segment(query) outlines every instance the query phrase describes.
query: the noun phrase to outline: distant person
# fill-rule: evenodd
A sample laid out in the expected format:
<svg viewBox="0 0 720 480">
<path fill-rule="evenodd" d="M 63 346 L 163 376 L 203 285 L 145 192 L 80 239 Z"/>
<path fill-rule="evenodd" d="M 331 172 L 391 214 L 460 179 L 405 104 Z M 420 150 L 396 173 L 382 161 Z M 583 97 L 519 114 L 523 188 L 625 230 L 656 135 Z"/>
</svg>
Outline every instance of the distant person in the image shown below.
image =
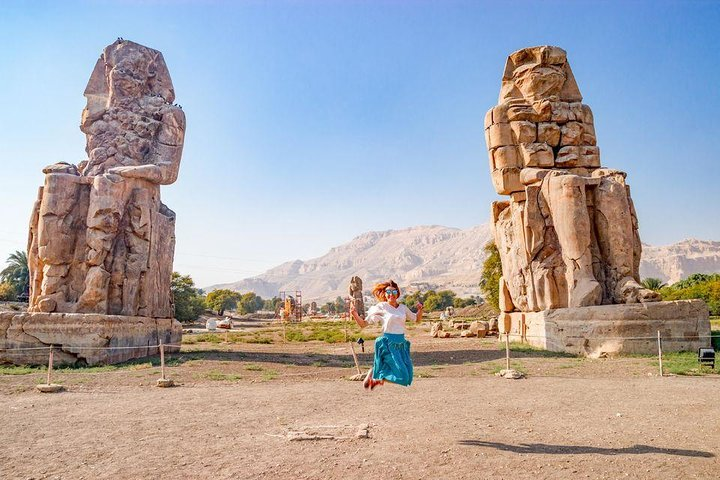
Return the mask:
<svg viewBox="0 0 720 480">
<path fill-rule="evenodd" d="M 417 314 L 413 313 L 406 305 L 397 303 L 401 292 L 398 286 L 392 279 L 374 286 L 373 294 L 379 303 L 370 308 L 366 317 L 362 319 L 358 314 L 352 301 L 350 305 L 350 313 L 358 325 L 363 328 L 369 324 L 382 323 L 383 336 L 376 338 L 373 368 L 369 371 L 363 383 L 364 387 L 372 390 L 375 386 L 390 382 L 409 387 L 413 379 L 413 366 L 410 354 L 410 342 L 405 339 L 405 321 L 410 320 L 417 322 L 422 322 L 423 304 L 417 303 Z"/>
</svg>

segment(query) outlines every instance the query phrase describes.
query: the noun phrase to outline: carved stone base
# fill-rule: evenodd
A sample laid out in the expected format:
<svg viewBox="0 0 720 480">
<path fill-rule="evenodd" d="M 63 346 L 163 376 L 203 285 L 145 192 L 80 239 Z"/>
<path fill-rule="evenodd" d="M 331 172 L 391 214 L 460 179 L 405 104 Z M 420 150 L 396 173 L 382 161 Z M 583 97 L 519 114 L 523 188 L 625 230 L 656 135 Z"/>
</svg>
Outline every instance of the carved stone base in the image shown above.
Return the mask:
<svg viewBox="0 0 720 480">
<path fill-rule="evenodd" d="M 182 338 L 181 324 L 173 318 L 152 318 L 114 315 L 59 313 L 28 313 L 0 312 L 0 363 L 10 363 L 20 365 L 39 365 L 48 363 L 48 349 L 39 347 L 55 346 L 54 357 L 54 365 L 83 365 L 112 364 L 159 354 L 159 348 L 155 346 L 161 341 L 166 345 L 179 345 L 165 347 L 165 352 L 177 352 Z"/>
<path fill-rule="evenodd" d="M 710 328 L 708 308 L 702 300 L 683 300 L 659 302 L 556 309 L 526 313 L 516 312 L 499 314 L 499 329 L 501 336 L 509 331 L 511 341 L 519 341 L 552 351 L 576 354 L 594 358 L 618 354 L 657 354 L 657 331 L 661 334 L 663 352 L 696 351 L 699 347 L 710 347 Z"/>
</svg>

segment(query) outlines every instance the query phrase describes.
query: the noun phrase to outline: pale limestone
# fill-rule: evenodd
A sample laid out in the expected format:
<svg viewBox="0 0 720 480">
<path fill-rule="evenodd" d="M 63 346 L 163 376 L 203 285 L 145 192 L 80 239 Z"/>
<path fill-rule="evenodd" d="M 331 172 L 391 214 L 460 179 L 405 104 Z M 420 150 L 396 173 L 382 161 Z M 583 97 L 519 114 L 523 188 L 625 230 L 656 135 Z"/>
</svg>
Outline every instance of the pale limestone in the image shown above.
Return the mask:
<svg viewBox="0 0 720 480">
<path fill-rule="evenodd" d="M 502 310 L 526 312 L 606 304 L 657 301 L 659 295 L 639 285 L 639 263 L 641 248 L 635 212 L 623 171 L 601 168 L 591 108 L 584 104 L 564 50 L 556 47 L 542 46 L 519 50 L 509 56 L 503 76 L 499 102 L 486 117 L 490 141 L 487 149 L 495 149 L 502 144 L 503 152 L 512 152 L 515 146 L 523 159 L 520 168 L 492 161 L 491 176 L 497 193 L 511 196 L 510 202 L 495 202 L 493 206 L 494 235 L 502 260 L 503 276 L 501 300 Z"/>
<path fill-rule="evenodd" d="M 638 222 L 625 172 L 602 167 L 591 108 L 584 104 L 564 51 L 556 47 L 543 46 L 524 49 L 510 55 L 504 72 L 498 105 L 490 110 L 488 131 L 496 131 L 495 138 L 507 152 L 515 146 L 522 159 L 522 167 L 510 169 L 491 164 L 491 178 L 498 194 L 510 196 L 510 201 L 493 202 L 492 215 L 495 241 L 502 260 L 499 327 L 501 331 L 511 331 L 516 338 L 533 343 L 532 337 L 543 338 L 535 344 L 541 347 L 590 355 L 647 352 L 654 350 L 654 342 L 637 342 L 620 338 L 661 332 L 666 338 L 669 350 L 692 349 L 709 344 L 708 336 L 707 308 L 702 301 L 682 302 L 661 302 L 658 293 L 641 287 L 639 272 L 642 246 L 638 232 Z M 604 335 L 614 337 L 610 344 L 598 339 Z M 532 139 L 535 130 L 537 142 L 523 141 Z M 513 144 L 508 143 L 508 128 Z"/>
<path fill-rule="evenodd" d="M 566 352 L 595 358 L 620 354 L 657 354 L 657 334 L 659 330 L 662 340 L 662 348 L 664 352 L 695 351 L 699 348 L 710 346 L 710 326 L 707 306 L 700 300 L 681 300 L 660 302 L 553 309 L 540 312 L 517 312 L 501 314 L 499 321 L 499 330 L 501 335 L 509 332 L 511 341 L 517 341 L 553 351 Z"/>
<path fill-rule="evenodd" d="M 104 49 L 94 68 L 84 93 L 88 103 L 82 113 L 80 128 L 86 135 L 87 158 L 76 166 L 62 162 L 44 168 L 45 180 L 38 193 L 31 217 L 28 250 L 30 281 L 29 312 L 40 314 L 100 314 L 95 320 L 123 338 L 132 338 L 132 332 L 125 332 L 115 324 L 105 325 L 110 317 L 144 318 L 158 329 L 175 328 L 163 320 L 174 316 L 174 308 L 170 287 L 175 241 L 175 214 L 160 200 L 160 186 L 174 183 L 177 178 L 184 142 L 185 116 L 181 108 L 173 103 L 176 94 L 161 52 L 129 41 L 119 40 Z M 76 329 L 60 343 L 71 346 L 84 341 L 80 330 Z M 135 341 L 147 345 L 147 334 L 138 329 Z M 46 325 L 61 317 L 38 317 L 38 321 Z M 108 362 L 124 356 L 109 355 Z M 33 325 L 32 316 L 26 325 Z"/>
<path fill-rule="evenodd" d="M 103 50 L 85 90 L 87 105 L 82 114 L 81 129 L 86 135 L 88 159 L 76 167 L 65 162 L 45 167 L 45 185 L 41 187 L 31 220 L 29 244 L 30 290 L 30 312 L 94 313 L 154 317 L 173 317 L 174 309 L 169 291 L 175 240 L 174 232 L 175 214 L 160 201 L 160 185 L 172 184 L 177 178 L 184 140 L 185 118 L 183 111 L 172 103 L 175 95 L 170 77 L 161 53 L 133 42 L 119 40 Z"/>
<path fill-rule="evenodd" d="M 133 316 L 68 313 L 30 313 L 0 312 L 0 362 L 31 364 L 47 364 L 49 349 L 28 350 L 22 351 L 22 361 L 18 360 L 18 354 L 9 350 L 57 346 L 54 355 L 55 364 L 91 365 L 116 363 L 160 353 L 157 346 L 162 340 L 166 352 L 179 352 L 182 330 L 181 323 L 171 318 L 150 318 Z"/>
</svg>

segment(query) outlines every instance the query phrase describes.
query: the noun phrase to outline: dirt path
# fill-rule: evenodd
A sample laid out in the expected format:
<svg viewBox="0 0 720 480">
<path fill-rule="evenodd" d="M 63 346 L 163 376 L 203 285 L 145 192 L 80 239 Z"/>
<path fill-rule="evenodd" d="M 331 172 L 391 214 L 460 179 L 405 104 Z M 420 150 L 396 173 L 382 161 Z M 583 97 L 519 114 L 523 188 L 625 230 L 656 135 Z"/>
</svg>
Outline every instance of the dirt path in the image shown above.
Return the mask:
<svg viewBox="0 0 720 480">
<path fill-rule="evenodd" d="M 513 352 L 513 364 L 526 371 L 530 378 L 516 381 L 496 378 L 491 373 L 505 364 L 494 340 L 461 339 L 439 340 L 420 336 L 413 340 L 417 379 L 409 389 L 385 385 L 372 393 L 364 391 L 359 383 L 346 380 L 355 371 L 348 346 L 315 342 L 283 345 L 230 344 L 226 345 L 189 345 L 170 359 L 169 373 L 181 386 L 163 390 L 153 386 L 160 373 L 156 363 L 142 363 L 117 370 L 58 370 L 56 380 L 68 387 L 65 393 L 50 395 L 36 393 L 32 386 L 45 380 L 43 371 L 22 375 L 0 375 L 0 431 L 4 443 L 0 453 L 0 479 L 81 478 L 341 478 L 345 479 L 578 478 L 719 478 L 720 470 L 720 377 L 658 377 L 652 358 L 633 358 L 592 360 Z M 292 441 L 287 436 L 304 434 L 348 438 Z M 356 431 L 368 424 L 368 438 L 355 438 Z M 363 364 L 370 363 L 370 351 L 360 356 Z"/>
<path fill-rule="evenodd" d="M 622 379 L 533 378 L 516 381 L 487 378 L 420 378 L 410 389 L 383 387 L 369 394 L 356 382 L 341 381 L 243 383 L 160 389 L 124 386 L 112 392 L 96 391 L 50 395 L 30 393 L 0 396 L 0 413 L 4 447 L 0 453 L 0 478 L 394 478 L 637 478 L 717 478 L 720 473 L 720 383 L 716 379 L 675 377 Z M 290 430 L 345 435 L 368 423 L 370 437 L 341 440 L 290 441 L 285 437 Z"/>
</svg>

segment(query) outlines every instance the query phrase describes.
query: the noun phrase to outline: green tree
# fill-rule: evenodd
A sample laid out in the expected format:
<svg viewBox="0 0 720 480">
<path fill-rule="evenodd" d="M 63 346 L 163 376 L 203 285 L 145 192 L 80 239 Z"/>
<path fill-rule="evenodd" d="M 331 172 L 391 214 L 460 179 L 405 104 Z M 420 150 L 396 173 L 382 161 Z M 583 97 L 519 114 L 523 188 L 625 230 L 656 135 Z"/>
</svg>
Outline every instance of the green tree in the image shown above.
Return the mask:
<svg viewBox="0 0 720 480">
<path fill-rule="evenodd" d="M 426 295 L 422 292 L 418 291 L 408 295 L 403 295 L 399 303 L 403 303 L 414 311 L 417 303 L 425 303 Z"/>
<path fill-rule="evenodd" d="M 720 273 L 707 274 L 699 273 L 695 273 L 684 279 L 671 285 L 672 289 L 683 289 L 704 283 L 710 281 L 716 280 L 720 280 Z"/>
<path fill-rule="evenodd" d="M 654 291 L 658 291 L 666 285 L 662 280 L 653 277 L 649 277 L 642 280 L 641 284 L 646 288 Z"/>
<path fill-rule="evenodd" d="M 8 257 L 6 262 L 7 266 L 0 273 L 0 281 L 8 283 L 14 287 L 16 296 L 29 292 L 29 270 L 27 256 L 26 252 L 22 251 L 16 251 Z"/>
<path fill-rule="evenodd" d="M 15 288 L 13 285 L 7 282 L 2 282 L 0 285 L 0 301 L 11 301 L 17 299 Z"/>
<path fill-rule="evenodd" d="M 339 314 L 342 313 L 346 312 L 346 303 L 344 299 L 342 297 L 338 296 L 335 300 L 334 304 L 335 310 L 334 308 L 334 312 Z"/>
<path fill-rule="evenodd" d="M 188 275 L 182 275 L 177 272 L 172 272 L 171 289 L 173 297 L 175 309 L 175 318 L 181 322 L 187 322 L 197 320 L 205 308 L 205 299 L 201 290 L 196 288 L 193 279 Z"/>
<path fill-rule="evenodd" d="M 455 297 L 455 293 L 449 290 L 444 290 L 436 292 L 431 290 L 426 293 L 424 302 L 424 307 L 426 311 L 444 310 L 447 306 L 453 306 L 453 302 Z"/>
<path fill-rule="evenodd" d="M 497 310 L 499 310 L 499 282 L 502 275 L 502 267 L 500 255 L 495 243 L 491 241 L 484 246 L 484 250 L 488 255 L 483 264 L 481 279 L 479 286 L 485 297 L 486 302 Z"/>
<path fill-rule="evenodd" d="M 221 289 L 210 292 L 206 297 L 206 307 L 216 312 L 220 316 L 224 315 L 225 310 L 230 310 L 235 308 L 241 297 L 240 293 L 227 289 Z"/>
<path fill-rule="evenodd" d="M 272 299 L 268 299 L 264 300 L 262 309 L 265 310 L 269 311 L 273 311 L 273 312 L 277 310 L 278 306 L 282 304 L 282 299 L 276 296 L 275 295 Z"/>
<path fill-rule="evenodd" d="M 334 302 L 327 302 L 327 303 L 321 306 L 320 309 L 321 313 L 326 314 L 335 314 L 336 312 L 336 306 Z"/>
<path fill-rule="evenodd" d="M 249 292 L 242 295 L 239 299 L 237 303 L 237 310 L 239 314 L 246 314 L 253 313 L 259 310 L 263 307 L 264 303 L 263 299 L 259 296 L 258 296 L 253 292 Z"/>
<path fill-rule="evenodd" d="M 461 298 L 457 297 L 453 299 L 453 307 L 458 308 L 465 308 L 463 307 L 471 306 L 476 304 L 476 299 L 472 297 L 468 298 Z"/>
<path fill-rule="evenodd" d="M 660 293 L 665 300 L 702 299 L 708 306 L 711 315 L 720 315 L 720 274 L 695 274 L 686 279 L 667 287 L 661 288 Z"/>
</svg>

